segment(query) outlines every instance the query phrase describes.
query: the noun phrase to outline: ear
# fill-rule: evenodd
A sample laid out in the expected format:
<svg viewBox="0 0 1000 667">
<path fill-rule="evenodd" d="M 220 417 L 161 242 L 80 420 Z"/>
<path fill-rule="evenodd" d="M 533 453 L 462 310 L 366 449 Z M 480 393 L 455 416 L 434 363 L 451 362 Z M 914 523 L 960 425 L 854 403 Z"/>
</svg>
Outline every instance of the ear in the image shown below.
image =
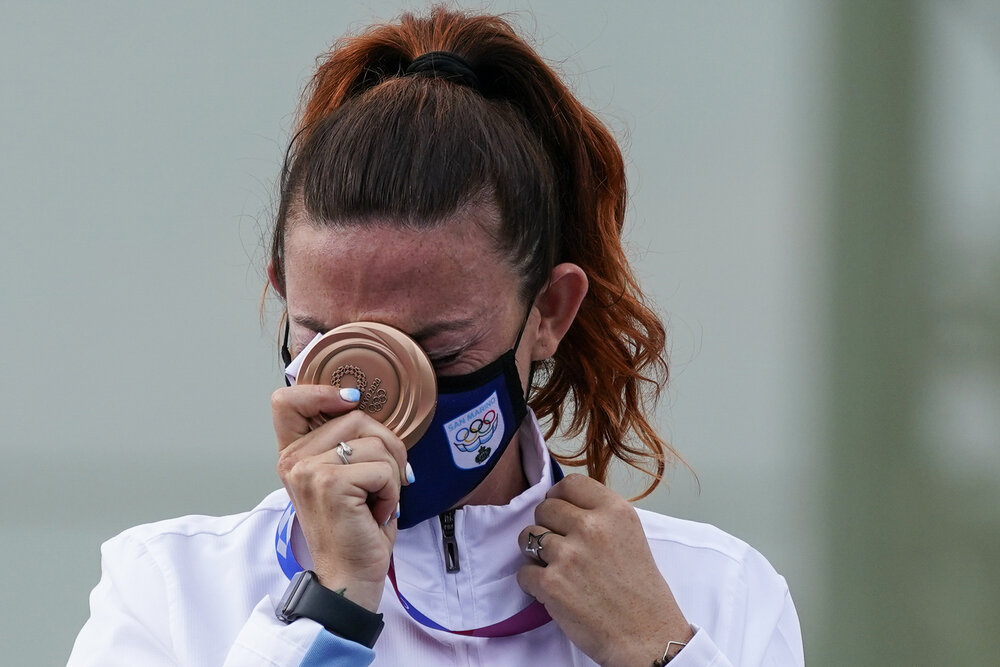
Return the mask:
<svg viewBox="0 0 1000 667">
<path fill-rule="evenodd" d="M 267 271 L 268 280 L 271 287 L 284 299 L 285 295 L 284 285 L 278 274 L 273 262 L 268 262 Z"/>
<path fill-rule="evenodd" d="M 534 308 L 538 310 L 540 317 L 537 331 L 531 352 L 531 359 L 538 362 L 554 355 L 559 344 L 573 322 L 588 288 L 588 280 L 582 268 L 573 263 L 563 263 L 554 267 L 547 283 L 534 302 Z"/>
</svg>

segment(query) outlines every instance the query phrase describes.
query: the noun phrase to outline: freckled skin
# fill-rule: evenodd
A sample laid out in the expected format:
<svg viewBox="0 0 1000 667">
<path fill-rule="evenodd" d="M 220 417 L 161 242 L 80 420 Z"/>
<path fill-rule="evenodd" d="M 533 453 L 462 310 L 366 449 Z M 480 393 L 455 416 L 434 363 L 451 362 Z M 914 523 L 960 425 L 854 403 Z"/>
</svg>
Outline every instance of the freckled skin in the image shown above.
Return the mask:
<svg viewBox="0 0 1000 667">
<path fill-rule="evenodd" d="M 413 229 L 384 224 L 327 227 L 299 221 L 291 227 L 286 238 L 286 300 L 291 321 L 291 351 L 294 356 L 317 333 L 295 323 L 297 316 L 305 315 L 331 328 L 351 321 L 370 320 L 389 324 L 411 335 L 439 322 L 468 322 L 459 329 L 417 340 L 433 359 L 441 355 L 459 352 L 454 361 L 436 366 L 440 375 L 456 375 L 471 372 L 495 360 L 513 345 L 529 306 L 519 298 L 520 280 L 510 263 L 499 254 L 483 225 L 494 224 L 475 211 L 456 217 L 430 229 Z M 504 502 L 526 488 L 516 436 L 485 482 L 464 500 L 462 504 L 492 504 Z M 522 383 L 526 384 L 535 336 L 531 326 L 526 326 L 516 359 Z"/>
<path fill-rule="evenodd" d="M 411 333 L 437 321 L 472 319 L 474 324 L 445 341 L 420 341 L 432 355 L 443 342 L 451 344 L 472 339 L 468 352 L 475 357 L 496 353 L 487 363 L 512 345 L 527 306 L 518 299 L 519 280 L 510 264 L 491 247 L 492 243 L 476 224 L 469 231 L 458 221 L 428 230 L 408 230 L 382 225 L 366 227 L 320 228 L 302 224 L 295 225 L 286 239 L 286 294 L 290 315 L 304 313 L 331 326 L 364 319 L 381 321 Z M 460 374 L 478 367 L 477 358 L 464 359 L 442 374 Z M 312 333 L 293 327 L 293 353 L 311 338 Z"/>
</svg>

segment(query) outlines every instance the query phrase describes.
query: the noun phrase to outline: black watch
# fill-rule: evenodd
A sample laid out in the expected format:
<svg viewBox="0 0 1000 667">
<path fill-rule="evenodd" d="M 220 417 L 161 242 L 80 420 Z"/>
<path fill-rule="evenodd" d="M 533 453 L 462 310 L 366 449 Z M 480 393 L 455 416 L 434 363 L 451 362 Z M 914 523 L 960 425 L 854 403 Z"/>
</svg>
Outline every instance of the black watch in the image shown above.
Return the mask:
<svg viewBox="0 0 1000 667">
<path fill-rule="evenodd" d="M 349 600 L 341 594 L 326 588 L 319 583 L 314 572 L 310 570 L 305 570 L 295 574 L 275 611 L 277 618 L 285 623 L 289 623 L 300 617 L 311 619 L 323 625 L 328 631 L 341 637 L 361 644 L 369 648 L 373 647 L 384 626 L 383 616 L 373 612 Z"/>
</svg>

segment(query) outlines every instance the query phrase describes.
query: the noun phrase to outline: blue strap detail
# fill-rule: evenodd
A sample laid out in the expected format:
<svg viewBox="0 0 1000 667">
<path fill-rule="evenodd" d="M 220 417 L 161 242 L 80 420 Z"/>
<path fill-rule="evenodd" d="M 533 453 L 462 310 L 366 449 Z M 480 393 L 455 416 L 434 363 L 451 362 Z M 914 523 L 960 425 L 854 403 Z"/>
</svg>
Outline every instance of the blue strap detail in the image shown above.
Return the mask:
<svg viewBox="0 0 1000 667">
<path fill-rule="evenodd" d="M 362 667 L 371 664 L 376 656 L 375 651 L 355 642 L 345 639 L 327 631 L 321 629 L 303 659 L 299 664 L 299 667 Z"/>
<path fill-rule="evenodd" d="M 291 534 L 295 510 L 290 501 L 284 511 L 279 521 L 275 538 L 275 550 L 278 562 L 285 576 L 290 580 L 299 572 L 304 569 L 296 560 L 293 553 L 291 543 Z"/>
</svg>

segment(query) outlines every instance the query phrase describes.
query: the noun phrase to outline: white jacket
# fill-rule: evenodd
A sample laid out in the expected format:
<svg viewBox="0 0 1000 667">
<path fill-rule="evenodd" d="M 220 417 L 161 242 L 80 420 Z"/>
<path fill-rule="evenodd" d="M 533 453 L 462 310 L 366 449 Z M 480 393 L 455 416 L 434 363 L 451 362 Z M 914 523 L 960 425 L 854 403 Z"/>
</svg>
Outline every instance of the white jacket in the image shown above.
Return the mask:
<svg viewBox="0 0 1000 667">
<path fill-rule="evenodd" d="M 91 616 L 78 636 L 69 661 L 70 667 L 248 666 L 459 665 L 591 665 L 595 664 L 568 640 L 554 621 L 520 635 L 498 638 L 460 636 L 421 626 L 405 612 L 387 581 L 380 609 L 386 625 L 373 651 L 335 636 L 307 618 L 286 625 L 275 618 L 274 609 L 288 583 L 275 554 L 276 527 L 289 501 L 286 492 L 279 489 L 247 513 L 223 517 L 191 516 L 131 528 L 102 545 L 102 578 L 90 596 Z M 798 619 L 784 579 L 749 545 L 713 527 L 638 510 L 654 557 L 683 612 L 696 631 L 693 639 L 671 662 L 671 667 L 741 665 L 804 665 Z M 469 506 L 455 512 L 455 533 L 461 570 L 445 572 L 440 521 L 432 519 L 399 533 L 393 553 L 400 592 L 418 609 L 445 627 L 460 629 L 487 626 L 515 614 L 532 601 L 516 584 L 515 574 L 526 558 L 517 546 L 517 534 L 533 521 L 533 511 L 552 484 L 549 457 L 534 417 L 528 417 L 520 436 L 525 473 L 533 486 L 504 506 Z M 301 533 L 293 529 L 292 551 L 306 568 L 310 560 Z"/>
</svg>

